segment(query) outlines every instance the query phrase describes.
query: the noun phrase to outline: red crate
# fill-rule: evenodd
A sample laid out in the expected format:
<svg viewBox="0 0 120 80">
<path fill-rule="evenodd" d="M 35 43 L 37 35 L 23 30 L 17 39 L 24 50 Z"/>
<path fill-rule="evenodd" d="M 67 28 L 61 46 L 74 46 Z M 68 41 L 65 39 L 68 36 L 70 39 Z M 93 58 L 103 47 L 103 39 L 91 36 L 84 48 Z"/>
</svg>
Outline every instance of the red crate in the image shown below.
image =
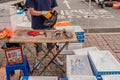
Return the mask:
<svg viewBox="0 0 120 80">
<path fill-rule="evenodd" d="M 9 65 L 17 64 L 22 63 L 24 62 L 24 58 L 23 53 L 22 46 L 19 47 L 11 48 L 4 49 L 6 57 L 7 63 Z"/>
</svg>

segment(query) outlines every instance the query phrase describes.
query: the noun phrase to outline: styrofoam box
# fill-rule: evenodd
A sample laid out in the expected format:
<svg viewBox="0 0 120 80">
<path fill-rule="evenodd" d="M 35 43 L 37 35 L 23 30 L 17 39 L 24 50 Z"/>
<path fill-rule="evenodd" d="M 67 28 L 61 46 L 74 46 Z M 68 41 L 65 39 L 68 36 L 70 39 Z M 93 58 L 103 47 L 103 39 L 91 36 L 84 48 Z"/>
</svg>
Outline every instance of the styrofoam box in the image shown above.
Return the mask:
<svg viewBox="0 0 120 80">
<path fill-rule="evenodd" d="M 118 61 L 114 58 L 110 51 L 106 50 L 102 51 L 88 51 L 89 53 L 90 62 L 93 64 L 94 68 L 97 72 L 114 72 L 112 73 L 116 72 L 120 72 L 120 65 Z"/>
<path fill-rule="evenodd" d="M 95 76 L 71 76 L 73 77 L 69 77 L 69 80 L 97 80 Z"/>
<path fill-rule="evenodd" d="M 74 30 L 76 32 L 84 32 L 84 30 L 80 27 L 82 26 L 64 26 L 66 27 L 62 26 L 60 27 L 56 27 L 56 30 L 66 29 L 69 30 Z"/>
<path fill-rule="evenodd" d="M 10 17 L 6 16 L 8 17 L 4 16 L 0 16 L 0 23 L 9 23 L 10 21 Z"/>
<path fill-rule="evenodd" d="M 58 77 L 56 76 L 23 76 L 23 78 L 22 76 L 20 80 L 58 80 Z"/>
<path fill-rule="evenodd" d="M 16 25 L 16 23 L 17 23 L 15 18 L 17 18 L 15 13 L 14 15 L 7 17 L 7 18 L 9 22 L 0 22 L 0 30 L 3 30 L 5 28 L 11 28 L 9 29 L 14 30 Z M 0 17 L 0 21 L 3 21 L 1 19 Z"/>
<path fill-rule="evenodd" d="M 7 6 L 11 6 L 11 5 L 19 3 L 23 1 L 25 2 L 27 0 L 4 0 L 2 1 L 3 3 L 0 4 L 0 7 Z M 6 2 L 4 2 L 4 1 L 5 1 Z"/>
<path fill-rule="evenodd" d="M 80 56 L 76 55 L 67 55 L 66 62 L 67 76 L 67 77 L 74 76 L 93 76 L 92 69 L 91 69 L 89 61 L 87 56 L 85 55 L 78 55 Z M 75 80 L 75 79 L 74 78 L 74 80 Z"/>
<path fill-rule="evenodd" d="M 120 75 L 102 75 L 101 78 L 102 76 L 102 80 L 120 80 Z"/>
<path fill-rule="evenodd" d="M 62 50 L 60 54 L 73 54 L 73 50 L 77 49 L 81 49 L 83 44 L 84 43 L 69 43 L 68 46 L 67 46 Z M 65 44 L 62 43 L 60 43 L 58 44 L 60 48 Z"/>
<path fill-rule="evenodd" d="M 6 21 L 0 22 L 0 30 L 1 30 L 7 27 L 10 28 L 12 31 L 15 31 L 16 29 L 17 24 L 19 24 L 23 22 L 23 18 L 24 18 L 25 14 L 22 14 L 23 15 L 15 14 L 8 17 L 3 17 L 3 18 L 0 18 L 0 21 L 2 21 L 2 19 Z M 6 19 L 3 19 L 3 18 L 6 18 Z M 7 20 L 6 20 L 7 19 Z"/>
<path fill-rule="evenodd" d="M 99 51 L 99 49 L 95 46 L 91 46 L 93 47 L 87 47 L 79 49 L 72 50 L 74 51 L 72 52 L 76 55 L 87 55 L 88 53 L 88 51 Z"/>
<path fill-rule="evenodd" d="M 17 24 L 16 29 L 16 30 L 20 29 L 24 30 L 22 29 L 32 29 L 31 26 L 31 22 L 24 22 Z"/>
<path fill-rule="evenodd" d="M 0 6 L 0 16 L 2 17 L 6 17 L 17 13 L 15 12 L 17 11 L 15 6 Z"/>
</svg>

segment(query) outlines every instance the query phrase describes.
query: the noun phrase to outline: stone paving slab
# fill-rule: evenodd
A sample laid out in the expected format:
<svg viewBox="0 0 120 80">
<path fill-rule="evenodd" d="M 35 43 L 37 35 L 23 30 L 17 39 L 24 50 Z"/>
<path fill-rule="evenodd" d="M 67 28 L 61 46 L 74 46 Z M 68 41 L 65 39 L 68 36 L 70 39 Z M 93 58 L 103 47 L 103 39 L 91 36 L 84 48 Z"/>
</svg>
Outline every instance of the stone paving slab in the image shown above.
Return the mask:
<svg viewBox="0 0 120 80">
<path fill-rule="evenodd" d="M 0 80 L 6 80 L 6 74 L 5 67 L 1 67 L 0 70 Z M 20 70 L 16 70 L 15 73 L 15 75 L 11 76 L 11 80 L 19 80 L 20 72 Z"/>
<path fill-rule="evenodd" d="M 85 44 L 84 42 L 83 47 L 88 47 L 95 46 L 99 48 L 97 49 L 104 50 L 109 50 L 116 59 L 120 62 L 120 33 L 116 33 L 112 34 L 114 33 L 104 34 L 100 34 L 100 33 L 98 34 L 93 33 L 89 34 L 86 34 L 85 37 Z M 65 77 L 66 75 L 67 74 L 63 73 L 62 72 L 56 65 L 52 64 L 50 64 L 50 67 L 49 67 L 54 74 L 52 74 L 47 70 L 41 75 L 53 76 L 51 75 L 61 77 Z M 25 53 L 28 57 L 29 62 L 31 69 L 32 69 L 34 62 L 35 59 L 31 56 L 29 52 L 25 49 L 25 51 L 24 49 Z M 5 58 L 4 54 L 3 56 L 4 51 L 0 49 L 1 54 L 0 52 L 1 57 L 0 55 L 0 60 L 2 59 L 1 63 L 0 64 L 2 64 L 2 67 L 4 67 L 6 62 Z M 64 68 L 66 71 L 66 55 L 59 55 L 59 57 L 64 63 L 63 69 Z M 39 70 L 35 70 L 32 75 L 33 76 L 39 76 L 40 72 L 43 67 L 42 65 L 42 68 Z M 27 44 L 27 46 L 30 46 L 28 47 L 34 51 L 32 53 L 36 54 L 35 53 L 34 47 L 30 44 Z M 0 67 L 0 72 L 4 73 L 3 76 L 4 74 L 4 78 L 5 76 L 5 69 L 1 68 Z M 46 65 L 49 60 L 48 56 L 46 60 L 48 61 L 44 61 L 44 65 L 45 63 Z M 1 41 L 0 42 L 2 45 Z M 1 74 L 0 76 L 1 78 Z"/>
</svg>

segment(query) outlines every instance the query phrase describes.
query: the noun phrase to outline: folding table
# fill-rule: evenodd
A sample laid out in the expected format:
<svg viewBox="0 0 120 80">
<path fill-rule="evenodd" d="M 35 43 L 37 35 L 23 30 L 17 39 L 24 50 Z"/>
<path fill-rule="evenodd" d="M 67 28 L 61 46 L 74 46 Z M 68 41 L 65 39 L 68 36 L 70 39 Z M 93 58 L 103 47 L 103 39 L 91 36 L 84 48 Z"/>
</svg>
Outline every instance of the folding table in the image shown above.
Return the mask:
<svg viewBox="0 0 120 80">
<path fill-rule="evenodd" d="M 55 45 L 56 47 L 56 43 L 60 42 L 64 42 L 65 43 L 59 50 L 56 54 L 56 55 L 52 57 L 54 58 L 51 58 L 47 65 L 44 65 L 44 67 L 40 74 L 40 75 L 47 69 L 50 71 L 48 67 L 54 60 L 64 48 L 64 47 L 68 45 L 69 42 L 77 42 L 76 36 L 74 31 L 72 30 L 65 30 L 67 31 L 71 33 L 72 33 L 72 37 L 70 38 L 68 38 L 64 36 L 60 37 L 62 38 L 57 39 L 54 37 L 53 36 L 53 35 L 56 30 L 35 30 L 38 31 L 41 33 L 47 33 L 45 34 L 41 34 L 36 36 L 32 36 L 28 35 L 28 32 L 31 30 L 16 30 L 13 37 L 8 41 L 11 43 L 54 43 L 53 49 Z M 32 56 L 38 60 L 43 64 L 42 62 L 45 57 L 48 56 L 49 53 L 51 52 L 52 48 L 50 49 L 46 52 L 44 51 L 45 52 L 45 56 L 42 56 L 44 57 L 40 60 L 36 55 L 31 53 Z M 59 65 L 58 67 L 65 73 L 64 69 L 62 69 Z M 25 47 L 28 49 L 26 46 Z"/>
</svg>

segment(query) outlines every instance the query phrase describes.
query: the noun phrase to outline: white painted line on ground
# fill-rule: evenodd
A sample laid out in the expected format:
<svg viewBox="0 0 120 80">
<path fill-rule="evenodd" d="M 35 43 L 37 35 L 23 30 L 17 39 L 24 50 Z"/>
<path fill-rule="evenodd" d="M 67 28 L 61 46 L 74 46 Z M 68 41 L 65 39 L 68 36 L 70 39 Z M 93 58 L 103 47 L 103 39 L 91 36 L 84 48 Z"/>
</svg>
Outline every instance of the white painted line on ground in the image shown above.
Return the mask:
<svg viewBox="0 0 120 80">
<path fill-rule="evenodd" d="M 63 3 L 65 3 L 68 9 L 72 9 L 71 8 L 69 4 L 70 2 L 66 0 L 64 0 Z"/>
<path fill-rule="evenodd" d="M 64 16 L 64 11 L 63 10 L 60 11 L 62 16 L 63 14 Z"/>
<path fill-rule="evenodd" d="M 78 18 L 76 19 L 85 18 L 95 19 L 102 18 L 109 18 L 107 19 L 111 18 L 115 18 L 115 16 L 110 13 L 106 12 L 108 11 L 103 10 L 99 11 L 101 10 L 97 11 L 99 10 L 92 10 L 94 11 L 89 14 L 88 15 L 88 11 L 84 9 L 77 9 L 79 10 L 75 9 L 71 10 L 73 9 L 70 10 L 60 10 L 59 13 L 60 13 L 58 17 L 60 19 L 69 19 Z M 91 17 L 88 17 L 89 16 Z"/>
</svg>

